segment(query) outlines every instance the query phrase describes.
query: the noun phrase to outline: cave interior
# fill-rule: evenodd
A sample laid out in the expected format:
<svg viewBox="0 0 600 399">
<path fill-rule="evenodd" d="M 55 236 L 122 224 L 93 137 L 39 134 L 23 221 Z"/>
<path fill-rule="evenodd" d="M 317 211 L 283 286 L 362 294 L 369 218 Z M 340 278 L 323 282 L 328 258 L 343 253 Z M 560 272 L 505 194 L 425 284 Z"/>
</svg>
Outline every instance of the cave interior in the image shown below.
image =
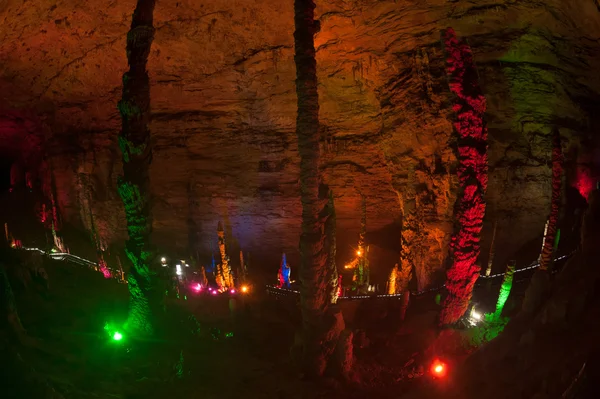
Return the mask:
<svg viewBox="0 0 600 399">
<path fill-rule="evenodd" d="M 0 5 L 0 292 L 2 296 L 0 343 L 7 359 L 0 362 L 1 397 L 14 398 L 265 398 L 599 398 L 600 342 L 594 335 L 600 328 L 600 269 L 593 266 L 600 256 L 600 4 L 592 0 L 509 1 L 297 0 L 293 2 L 108 0 L 34 2 L 6 0 Z M 311 353 L 310 336 L 320 334 L 318 354 Z M 146 312 L 152 329 L 134 329 Z M 314 17 L 299 18 L 303 6 Z"/>
</svg>

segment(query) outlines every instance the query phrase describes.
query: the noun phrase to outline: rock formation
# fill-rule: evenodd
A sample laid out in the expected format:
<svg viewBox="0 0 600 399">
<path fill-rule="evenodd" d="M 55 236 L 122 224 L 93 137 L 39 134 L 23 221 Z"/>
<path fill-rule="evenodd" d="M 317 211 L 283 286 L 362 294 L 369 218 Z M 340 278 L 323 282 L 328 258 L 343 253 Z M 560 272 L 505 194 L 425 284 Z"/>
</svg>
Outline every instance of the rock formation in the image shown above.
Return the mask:
<svg viewBox="0 0 600 399">
<path fill-rule="evenodd" d="M 563 158 L 560 134 L 556 128 L 553 133 L 552 164 L 552 184 L 551 209 L 544 238 L 543 248 L 540 257 L 540 271 L 547 271 L 551 268 L 553 261 L 553 253 L 555 245 L 555 241 L 557 234 L 559 211 L 561 200 L 561 188 L 563 168 Z"/>
<path fill-rule="evenodd" d="M 447 56 L 447 68 L 450 89 L 455 95 L 453 108 L 456 113 L 455 129 L 458 164 L 457 171 L 459 186 L 457 202 L 455 206 L 456 230 L 452 237 L 451 246 L 451 265 L 447 272 L 446 288 L 447 294 L 443 302 L 439 320 L 441 325 L 455 324 L 466 312 L 471 300 L 473 288 L 481 269 L 479 262 L 481 235 L 486 208 L 485 196 L 488 182 L 488 135 L 484 115 L 486 108 L 486 100 L 480 87 L 470 47 L 462 40 L 458 39 L 454 30 L 450 27 L 441 34 Z"/>
<path fill-rule="evenodd" d="M 154 253 L 151 241 L 152 227 L 152 212 L 150 204 L 150 165 L 152 158 L 152 148 L 151 135 L 148 125 L 150 114 L 150 91 L 147 67 L 148 58 L 154 36 L 153 16 L 156 0 L 138 0 L 132 18 L 131 28 L 127 35 L 127 58 L 129 69 L 123 76 L 123 96 L 118 105 L 122 120 L 122 129 L 118 138 L 123 160 L 123 176 L 119 179 L 118 190 L 123 202 L 127 221 L 128 237 L 126 252 L 132 266 L 128 271 L 127 279 L 130 298 L 130 309 L 125 328 L 140 335 L 152 335 L 155 331 L 155 325 L 161 293 L 157 292 L 155 285 L 156 272 L 153 267 Z"/>
</svg>

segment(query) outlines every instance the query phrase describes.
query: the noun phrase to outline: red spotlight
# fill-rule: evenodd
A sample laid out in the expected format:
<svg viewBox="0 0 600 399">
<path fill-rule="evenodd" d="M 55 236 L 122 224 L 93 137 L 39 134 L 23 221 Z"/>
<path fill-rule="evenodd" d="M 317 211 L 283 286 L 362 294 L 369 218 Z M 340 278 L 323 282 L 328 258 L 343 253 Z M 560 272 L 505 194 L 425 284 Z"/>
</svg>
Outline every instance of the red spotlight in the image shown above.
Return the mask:
<svg viewBox="0 0 600 399">
<path fill-rule="evenodd" d="M 443 362 L 437 359 L 432 363 L 431 370 L 430 368 L 431 374 L 435 377 L 436 377 L 440 378 L 445 376 L 447 372 L 447 365 Z"/>
</svg>

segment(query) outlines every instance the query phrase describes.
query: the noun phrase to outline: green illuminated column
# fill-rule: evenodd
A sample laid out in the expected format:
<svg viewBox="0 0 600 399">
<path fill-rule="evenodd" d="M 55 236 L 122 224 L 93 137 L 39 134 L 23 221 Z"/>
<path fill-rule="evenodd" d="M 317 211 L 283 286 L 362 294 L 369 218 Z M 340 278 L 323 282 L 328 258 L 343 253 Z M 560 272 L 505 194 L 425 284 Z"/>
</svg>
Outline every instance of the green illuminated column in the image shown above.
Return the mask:
<svg viewBox="0 0 600 399">
<path fill-rule="evenodd" d="M 508 264 L 506 273 L 504 277 L 503 282 L 501 286 L 499 295 L 496 306 L 495 318 L 499 318 L 511 291 L 513 281 L 513 277 L 515 269 L 515 265 L 516 261 L 512 260 Z"/>
<path fill-rule="evenodd" d="M 153 13 L 156 0 L 138 0 L 133 14 L 131 26 L 127 36 L 127 56 L 129 69 L 123 76 L 123 94 L 118 106 L 122 120 L 122 129 L 119 136 L 119 144 L 123 159 L 123 176 L 119 179 L 118 190 L 124 205 L 129 239 L 126 244 L 126 252 L 132 266 L 128 273 L 128 285 L 130 296 L 130 308 L 126 329 L 144 335 L 154 334 L 153 316 L 160 303 L 153 286 L 156 274 L 151 265 L 154 255 L 150 240 L 152 229 L 152 219 L 150 197 L 150 165 L 152 158 L 151 132 L 148 127 L 150 116 L 150 83 L 146 66 L 155 30 L 153 26 Z"/>
</svg>

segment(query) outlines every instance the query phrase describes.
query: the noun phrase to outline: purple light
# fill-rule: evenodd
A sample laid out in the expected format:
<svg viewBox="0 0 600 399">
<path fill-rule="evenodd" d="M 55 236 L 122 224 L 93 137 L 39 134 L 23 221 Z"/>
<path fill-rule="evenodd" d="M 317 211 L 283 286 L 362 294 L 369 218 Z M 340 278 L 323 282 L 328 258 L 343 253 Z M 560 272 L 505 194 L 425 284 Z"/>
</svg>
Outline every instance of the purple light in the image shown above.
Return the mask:
<svg viewBox="0 0 600 399">
<path fill-rule="evenodd" d="M 193 288 L 196 292 L 200 292 L 202 289 L 202 288 L 201 284 L 198 283 L 197 285 L 193 286 Z"/>
<path fill-rule="evenodd" d="M 236 292 L 236 290 L 235 289 L 231 289 L 230 292 L 231 294 L 235 294 Z"/>
<path fill-rule="evenodd" d="M 218 291 L 214 290 L 212 291 L 211 291 L 213 295 L 216 295 L 218 293 L 216 292 Z"/>
</svg>

